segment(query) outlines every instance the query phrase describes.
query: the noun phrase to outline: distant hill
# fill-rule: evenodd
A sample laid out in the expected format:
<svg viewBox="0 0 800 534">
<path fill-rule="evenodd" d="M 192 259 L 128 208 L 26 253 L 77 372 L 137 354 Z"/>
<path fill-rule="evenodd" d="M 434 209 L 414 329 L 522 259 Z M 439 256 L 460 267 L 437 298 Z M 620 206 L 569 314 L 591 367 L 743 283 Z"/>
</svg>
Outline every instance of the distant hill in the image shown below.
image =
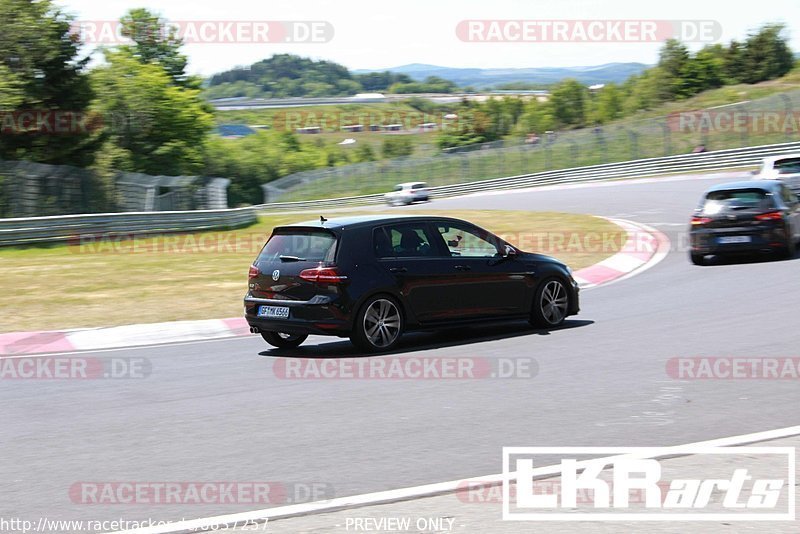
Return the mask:
<svg viewBox="0 0 800 534">
<path fill-rule="evenodd" d="M 460 86 L 472 86 L 476 88 L 483 88 L 517 82 L 546 85 L 556 83 L 566 78 L 573 78 L 585 84 L 621 82 L 634 74 L 639 74 L 650 66 L 640 63 L 609 63 L 604 65 L 575 67 L 482 69 L 478 68 L 454 68 L 423 64 L 412 64 L 380 70 L 354 70 L 352 74 L 362 74 L 387 71 L 399 74 L 404 74 L 414 79 L 421 80 L 431 76 L 436 76 L 451 81 Z"/>
</svg>

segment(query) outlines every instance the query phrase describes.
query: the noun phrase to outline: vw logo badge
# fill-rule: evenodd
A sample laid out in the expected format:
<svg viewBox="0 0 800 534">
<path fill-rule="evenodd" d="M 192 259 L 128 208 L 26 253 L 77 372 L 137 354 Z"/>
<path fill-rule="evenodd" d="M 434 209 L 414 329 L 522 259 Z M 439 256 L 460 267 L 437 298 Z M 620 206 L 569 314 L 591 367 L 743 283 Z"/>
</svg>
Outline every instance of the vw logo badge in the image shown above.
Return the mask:
<svg viewBox="0 0 800 534">
<path fill-rule="evenodd" d="M 274 281 L 278 281 L 280 276 L 280 272 L 279 270 L 275 270 L 272 274 L 272 278 Z"/>
</svg>

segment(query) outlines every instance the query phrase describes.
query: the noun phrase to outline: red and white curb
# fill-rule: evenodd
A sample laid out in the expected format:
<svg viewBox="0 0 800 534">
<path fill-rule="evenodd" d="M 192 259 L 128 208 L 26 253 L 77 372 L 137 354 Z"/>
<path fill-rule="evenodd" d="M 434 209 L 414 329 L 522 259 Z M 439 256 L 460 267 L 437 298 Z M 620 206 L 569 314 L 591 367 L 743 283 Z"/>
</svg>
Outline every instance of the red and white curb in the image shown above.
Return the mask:
<svg viewBox="0 0 800 534">
<path fill-rule="evenodd" d="M 654 266 L 666 257 L 670 248 L 670 242 L 666 235 L 652 227 L 643 224 L 621 219 L 603 218 L 625 229 L 627 233 L 627 238 L 620 251 L 612 256 L 598 263 L 575 272 L 573 276 L 582 289 L 586 289 L 608 284 L 640 273 Z"/>
<path fill-rule="evenodd" d="M 99 350 L 220 339 L 249 335 L 249 327 L 244 318 L 222 319 L 139 324 L 103 328 L 78 329 L 65 331 L 49 331 L 19 332 L 0 334 L 0 358 L 36 354 Z M 669 249 L 669 240 L 660 232 L 648 226 L 621 219 L 607 219 L 623 228 L 627 233 L 627 240 L 620 252 L 594 265 L 575 272 L 574 277 L 584 289 L 600 286 L 637 274 L 653 266 L 666 256 Z"/>
<path fill-rule="evenodd" d="M 0 334 L 0 357 L 48 353 L 58 353 L 78 351 L 100 350 L 161 344 L 227 338 L 249 334 L 249 327 L 244 318 L 222 319 L 139 324 L 102 328 L 80 329 L 65 331 L 20 332 Z"/>
</svg>

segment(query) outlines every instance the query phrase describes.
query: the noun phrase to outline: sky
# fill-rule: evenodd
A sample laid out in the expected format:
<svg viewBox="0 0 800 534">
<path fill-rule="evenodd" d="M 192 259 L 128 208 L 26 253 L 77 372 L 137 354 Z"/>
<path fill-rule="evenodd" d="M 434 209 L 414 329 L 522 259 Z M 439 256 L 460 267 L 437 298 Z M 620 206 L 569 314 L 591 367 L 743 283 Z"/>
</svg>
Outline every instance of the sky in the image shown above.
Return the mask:
<svg viewBox="0 0 800 534">
<path fill-rule="evenodd" d="M 727 43 L 731 39 L 743 39 L 749 31 L 769 22 L 781 22 L 787 25 L 793 49 L 800 52 L 800 0 L 761 0 L 755 3 L 721 1 L 679 0 L 648 2 L 641 0 L 436 0 L 369 1 L 357 0 L 194 0 L 190 2 L 140 0 L 56 0 L 57 4 L 83 22 L 115 21 L 130 8 L 145 7 L 172 21 L 208 22 L 241 21 L 247 27 L 255 21 L 323 21 L 334 36 L 324 42 L 282 43 L 236 43 L 202 42 L 184 45 L 191 73 L 207 76 L 236 66 L 247 65 L 277 53 L 289 53 L 341 63 L 351 69 L 382 69 L 412 63 L 422 63 L 452 67 L 501 68 L 590 66 L 614 62 L 637 62 L 652 64 L 657 60 L 660 44 L 656 42 L 540 42 L 479 42 L 464 42 L 455 30 L 462 20 L 483 21 L 476 38 L 489 35 L 491 21 L 554 21 L 558 20 L 611 21 L 625 20 L 644 21 L 715 21 L 720 30 L 717 42 Z M 691 49 L 698 49 L 702 43 L 688 43 Z M 504 22 L 501 28 L 514 30 Z M 691 23 L 686 28 L 698 27 Z"/>
</svg>

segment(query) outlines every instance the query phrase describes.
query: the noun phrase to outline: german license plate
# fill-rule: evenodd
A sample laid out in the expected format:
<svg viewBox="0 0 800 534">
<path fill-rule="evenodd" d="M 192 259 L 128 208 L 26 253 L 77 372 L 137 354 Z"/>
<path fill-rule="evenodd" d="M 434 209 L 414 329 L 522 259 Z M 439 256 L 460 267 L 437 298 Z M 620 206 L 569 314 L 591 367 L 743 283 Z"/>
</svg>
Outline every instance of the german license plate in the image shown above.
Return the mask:
<svg viewBox="0 0 800 534">
<path fill-rule="evenodd" d="M 718 238 L 718 243 L 722 244 L 749 243 L 751 240 L 751 236 L 724 236 Z"/>
<path fill-rule="evenodd" d="M 263 306 L 259 306 L 258 317 L 273 318 L 279 318 L 284 319 L 289 317 L 289 307 Z"/>
</svg>

